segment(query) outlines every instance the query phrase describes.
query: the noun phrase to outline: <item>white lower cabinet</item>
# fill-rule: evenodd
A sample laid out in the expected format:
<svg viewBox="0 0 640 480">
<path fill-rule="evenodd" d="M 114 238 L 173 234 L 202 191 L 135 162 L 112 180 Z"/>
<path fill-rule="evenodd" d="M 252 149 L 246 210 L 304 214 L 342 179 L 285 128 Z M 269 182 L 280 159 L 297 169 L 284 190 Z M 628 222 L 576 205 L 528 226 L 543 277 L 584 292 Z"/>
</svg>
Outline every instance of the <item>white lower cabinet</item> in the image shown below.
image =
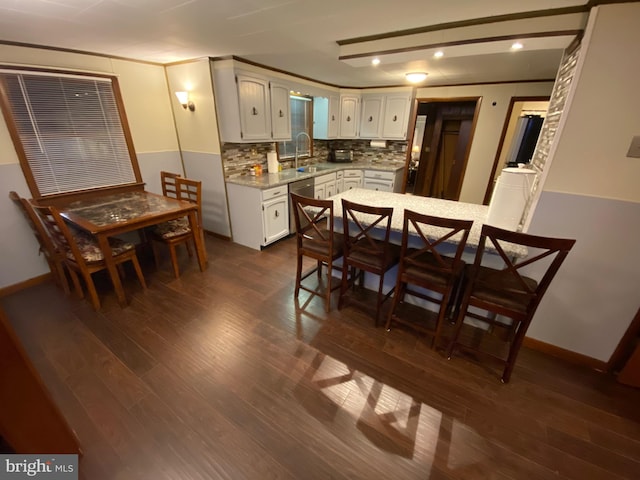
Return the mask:
<svg viewBox="0 0 640 480">
<path fill-rule="evenodd" d="M 344 170 L 343 185 L 343 192 L 354 188 L 363 188 L 363 174 L 362 170 L 352 169 L 348 169 Z"/>
<path fill-rule="evenodd" d="M 286 237 L 289 233 L 288 189 L 286 185 L 263 190 L 236 184 L 228 183 L 227 189 L 233 241 L 240 244 L 257 250 L 279 239 Z"/>
<path fill-rule="evenodd" d="M 314 182 L 314 197 L 317 199 L 325 199 L 336 194 L 336 174 L 335 172 L 315 177 Z"/>
<path fill-rule="evenodd" d="M 392 192 L 401 192 L 402 176 L 403 169 L 396 172 L 372 170 L 365 170 L 363 187 L 367 189 Z"/>
</svg>

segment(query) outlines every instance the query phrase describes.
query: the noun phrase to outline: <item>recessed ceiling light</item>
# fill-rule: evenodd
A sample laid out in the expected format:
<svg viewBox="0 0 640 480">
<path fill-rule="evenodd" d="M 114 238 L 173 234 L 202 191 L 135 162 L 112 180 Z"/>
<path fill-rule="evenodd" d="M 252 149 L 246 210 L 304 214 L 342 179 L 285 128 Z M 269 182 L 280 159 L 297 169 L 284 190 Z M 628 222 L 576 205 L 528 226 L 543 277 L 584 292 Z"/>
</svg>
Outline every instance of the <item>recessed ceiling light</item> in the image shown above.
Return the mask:
<svg viewBox="0 0 640 480">
<path fill-rule="evenodd" d="M 379 58 L 373 58 L 371 62 L 373 66 L 380 64 L 380 62 L 381 62 Z"/>
<path fill-rule="evenodd" d="M 512 44 L 511 49 L 514 50 L 518 50 L 523 48 L 523 44 L 519 42 L 516 42 Z"/>
<path fill-rule="evenodd" d="M 440 58 L 443 57 L 444 53 L 443 51 L 436 51 L 433 56 L 436 58 Z"/>
<path fill-rule="evenodd" d="M 421 82 L 426 79 L 427 75 L 427 73 L 423 72 L 410 72 L 405 75 L 407 80 L 412 83 L 417 83 Z"/>
</svg>

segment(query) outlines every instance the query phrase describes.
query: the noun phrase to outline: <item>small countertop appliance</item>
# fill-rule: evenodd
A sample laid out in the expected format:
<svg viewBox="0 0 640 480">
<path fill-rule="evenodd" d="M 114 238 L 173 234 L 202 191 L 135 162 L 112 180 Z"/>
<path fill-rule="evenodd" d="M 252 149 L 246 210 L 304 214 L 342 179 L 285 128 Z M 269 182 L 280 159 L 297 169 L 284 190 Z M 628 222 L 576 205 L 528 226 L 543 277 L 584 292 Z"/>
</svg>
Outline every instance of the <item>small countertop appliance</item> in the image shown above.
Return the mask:
<svg viewBox="0 0 640 480">
<path fill-rule="evenodd" d="M 329 153 L 328 161 L 334 163 L 351 163 L 353 160 L 353 150 L 346 150 L 340 149 L 338 150 L 334 150 Z"/>
</svg>

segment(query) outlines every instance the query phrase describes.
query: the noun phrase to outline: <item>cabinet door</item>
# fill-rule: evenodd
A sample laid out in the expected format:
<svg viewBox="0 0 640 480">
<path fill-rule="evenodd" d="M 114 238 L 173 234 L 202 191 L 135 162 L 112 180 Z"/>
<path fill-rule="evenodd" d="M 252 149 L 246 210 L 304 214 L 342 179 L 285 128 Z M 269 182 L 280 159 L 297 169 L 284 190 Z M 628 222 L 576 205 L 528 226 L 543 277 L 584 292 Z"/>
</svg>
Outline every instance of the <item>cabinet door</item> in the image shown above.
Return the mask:
<svg viewBox="0 0 640 480">
<path fill-rule="evenodd" d="M 338 138 L 339 126 L 340 99 L 339 96 L 329 96 L 328 113 L 328 121 L 327 138 Z"/>
<path fill-rule="evenodd" d="M 379 138 L 381 129 L 381 119 L 384 103 L 384 96 L 371 96 L 367 95 L 362 97 L 361 107 L 360 134 L 360 138 Z"/>
<path fill-rule="evenodd" d="M 342 193 L 344 190 L 344 179 L 342 178 L 340 178 L 336 180 L 336 194 Z"/>
<path fill-rule="evenodd" d="M 325 198 L 327 198 L 331 197 L 336 194 L 336 183 L 337 182 L 333 181 L 325 184 Z"/>
<path fill-rule="evenodd" d="M 379 191 L 383 191 L 392 192 L 393 190 L 393 181 L 387 180 L 380 180 L 365 178 L 364 181 L 364 188 L 367 189 Z"/>
<path fill-rule="evenodd" d="M 314 198 L 322 200 L 326 198 L 326 184 L 322 183 L 324 184 L 315 185 L 314 188 Z"/>
<path fill-rule="evenodd" d="M 340 118 L 339 137 L 344 138 L 356 138 L 358 131 L 358 119 L 359 97 L 355 95 L 342 95 L 340 101 Z"/>
<path fill-rule="evenodd" d="M 360 188 L 362 185 L 362 179 L 360 178 L 344 178 L 344 191 L 346 191 L 355 188 Z"/>
<path fill-rule="evenodd" d="M 271 114 L 272 136 L 273 140 L 291 140 L 290 98 L 290 90 L 287 86 L 273 82 L 270 83 L 271 103 Z"/>
<path fill-rule="evenodd" d="M 288 235 L 289 231 L 288 206 L 288 197 L 285 195 L 268 201 L 263 202 L 262 206 L 263 214 L 263 229 L 264 241 L 263 245 L 267 245 L 272 242 Z"/>
<path fill-rule="evenodd" d="M 241 75 L 237 75 L 237 83 L 239 102 L 241 130 L 241 136 L 243 140 L 268 140 L 271 138 L 269 90 L 269 86 L 266 80 Z"/>
<path fill-rule="evenodd" d="M 386 100 L 384 118 L 382 129 L 382 137 L 390 139 L 406 139 L 408 126 L 410 108 L 411 106 L 411 97 L 408 95 L 387 95 Z"/>
</svg>

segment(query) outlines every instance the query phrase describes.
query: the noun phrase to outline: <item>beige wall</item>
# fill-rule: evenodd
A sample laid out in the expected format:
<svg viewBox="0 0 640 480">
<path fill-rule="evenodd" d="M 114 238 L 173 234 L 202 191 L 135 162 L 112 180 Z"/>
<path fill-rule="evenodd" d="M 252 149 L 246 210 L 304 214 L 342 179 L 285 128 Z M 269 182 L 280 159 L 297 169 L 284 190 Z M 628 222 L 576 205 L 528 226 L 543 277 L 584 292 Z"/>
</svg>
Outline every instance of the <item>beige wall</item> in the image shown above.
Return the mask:
<svg viewBox="0 0 640 480">
<path fill-rule="evenodd" d="M 539 83 L 505 84 L 479 85 L 475 86 L 418 88 L 416 98 L 421 99 L 432 99 L 474 97 L 481 97 L 481 105 L 461 192 L 460 201 L 481 204 L 483 201 L 503 127 L 506 120 L 511 98 L 521 96 L 549 96 L 553 87 L 553 82 L 541 82 Z"/>
<path fill-rule="evenodd" d="M 40 66 L 46 68 L 58 68 L 116 75 L 122 91 L 124 105 L 136 152 L 140 153 L 178 150 L 177 141 L 168 94 L 168 90 L 163 66 L 142 63 L 96 56 L 53 51 L 33 48 L 0 45 L 0 63 L 8 65 Z M 12 141 L 0 143 L 0 163 L 18 163 Z M 0 139 L 4 140 L 7 135 L 5 121 L 0 123 Z"/>
<path fill-rule="evenodd" d="M 171 100 L 175 115 L 175 121 L 180 140 L 181 149 L 185 151 L 220 154 L 221 153 L 215 109 L 214 95 L 211 77 L 210 64 L 208 58 L 197 61 L 170 66 L 166 68 Z M 175 91 L 188 91 L 196 109 L 192 112 L 180 105 L 175 95 Z"/>
<path fill-rule="evenodd" d="M 594 9 L 595 17 L 594 27 L 587 41 L 584 62 L 576 80 L 577 85 L 562 130 L 561 138 L 557 142 L 555 154 L 544 185 L 545 190 L 640 202 L 640 159 L 625 157 L 633 136 L 640 135 L 640 96 L 638 92 L 638 80 L 640 73 L 640 59 L 636 48 L 640 43 L 640 31 L 638 27 L 640 15 L 640 4 L 632 3 Z"/>
<path fill-rule="evenodd" d="M 547 175 L 528 230 L 532 234 L 576 239 L 576 243 L 547 292 L 527 334 L 538 340 L 606 362 L 614 351 L 637 311 L 640 288 L 640 251 L 637 246 L 640 235 L 640 190 L 637 185 L 640 174 L 640 159 L 625 157 L 632 136 L 640 134 L 640 93 L 637 86 L 640 64 L 636 47 L 640 42 L 640 2 L 598 6 L 592 11 L 582 44 L 579 62 L 565 109 L 547 163 Z"/>
</svg>

